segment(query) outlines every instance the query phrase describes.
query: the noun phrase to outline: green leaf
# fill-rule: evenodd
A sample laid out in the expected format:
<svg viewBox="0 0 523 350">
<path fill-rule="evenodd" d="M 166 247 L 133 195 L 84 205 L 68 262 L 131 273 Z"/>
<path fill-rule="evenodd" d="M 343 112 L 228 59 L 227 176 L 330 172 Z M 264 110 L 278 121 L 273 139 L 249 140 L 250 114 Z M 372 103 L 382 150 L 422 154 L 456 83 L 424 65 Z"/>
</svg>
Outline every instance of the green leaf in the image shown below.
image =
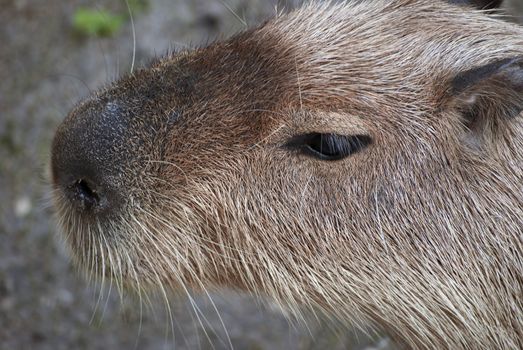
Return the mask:
<svg viewBox="0 0 523 350">
<path fill-rule="evenodd" d="M 124 22 L 124 17 L 120 15 L 116 15 L 104 10 L 93 10 L 85 8 L 81 8 L 76 10 L 73 16 L 73 26 L 76 31 L 83 35 L 89 36 L 106 37 L 114 35 L 121 27 Z"/>
</svg>

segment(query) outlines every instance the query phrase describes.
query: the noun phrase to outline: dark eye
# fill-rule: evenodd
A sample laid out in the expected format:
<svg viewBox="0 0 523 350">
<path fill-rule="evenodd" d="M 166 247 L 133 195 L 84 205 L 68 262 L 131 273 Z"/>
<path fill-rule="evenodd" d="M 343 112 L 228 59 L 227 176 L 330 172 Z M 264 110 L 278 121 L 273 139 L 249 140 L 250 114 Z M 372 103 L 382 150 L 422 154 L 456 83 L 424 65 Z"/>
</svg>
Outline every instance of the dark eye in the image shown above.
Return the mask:
<svg viewBox="0 0 523 350">
<path fill-rule="evenodd" d="M 372 139 L 367 135 L 341 135 L 329 133 L 310 133 L 308 134 L 298 135 L 294 137 L 288 142 L 286 146 L 292 148 L 297 149 L 306 154 L 324 160 L 339 160 L 351 155 L 363 149 L 372 143 Z"/>
</svg>

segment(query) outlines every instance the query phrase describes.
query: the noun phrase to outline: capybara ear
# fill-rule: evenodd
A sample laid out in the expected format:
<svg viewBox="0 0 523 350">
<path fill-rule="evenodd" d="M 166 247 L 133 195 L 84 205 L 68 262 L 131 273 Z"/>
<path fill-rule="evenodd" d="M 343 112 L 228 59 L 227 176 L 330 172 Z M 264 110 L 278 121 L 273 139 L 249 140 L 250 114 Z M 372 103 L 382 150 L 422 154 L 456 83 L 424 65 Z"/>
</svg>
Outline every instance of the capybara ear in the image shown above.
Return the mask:
<svg viewBox="0 0 523 350">
<path fill-rule="evenodd" d="M 504 0 L 449 0 L 449 2 L 454 4 L 461 5 L 468 5 L 484 10 L 489 10 L 498 8 L 502 5 L 503 1 Z"/>
<path fill-rule="evenodd" d="M 460 73 L 453 78 L 451 88 L 452 99 L 463 117 L 463 122 L 471 132 L 484 134 L 489 131 L 495 131 L 491 128 L 504 124 L 514 118 L 520 116 L 523 109 L 523 57 L 515 57 L 495 61 L 488 64 L 470 69 Z"/>
</svg>

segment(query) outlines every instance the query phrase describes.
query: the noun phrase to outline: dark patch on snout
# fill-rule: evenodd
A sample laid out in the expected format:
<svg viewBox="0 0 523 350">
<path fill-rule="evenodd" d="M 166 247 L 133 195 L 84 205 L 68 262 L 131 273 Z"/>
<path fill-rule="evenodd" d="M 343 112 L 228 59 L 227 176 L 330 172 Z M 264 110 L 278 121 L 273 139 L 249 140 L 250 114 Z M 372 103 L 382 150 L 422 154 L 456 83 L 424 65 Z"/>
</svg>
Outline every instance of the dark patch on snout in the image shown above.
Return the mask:
<svg viewBox="0 0 523 350">
<path fill-rule="evenodd" d="M 58 129 L 53 143 L 52 156 L 52 170 L 55 187 L 64 193 L 72 205 L 81 212 L 94 214 L 109 213 L 117 215 L 120 209 L 134 193 L 143 193 L 150 178 L 161 178 L 173 159 L 192 158 L 200 150 L 206 155 L 213 151 L 216 156 L 242 143 L 255 143 L 269 128 L 265 125 L 274 118 L 263 118 L 264 113 L 274 109 L 287 98 L 285 91 L 296 91 L 287 85 L 294 82 L 294 65 L 292 59 L 283 55 L 278 38 L 271 41 L 267 34 L 261 40 L 250 31 L 218 44 L 158 62 L 153 65 L 119 81 L 75 109 Z M 197 161 L 206 162 L 202 155 Z"/>
<path fill-rule="evenodd" d="M 58 129 L 53 142 L 51 163 L 53 180 L 56 186 L 62 190 L 75 207 L 83 211 L 104 212 L 111 207 L 117 207 L 121 201 L 121 194 L 119 190 L 120 181 L 119 176 L 120 170 L 119 165 L 125 163 L 130 154 L 123 151 L 126 134 L 129 124 L 129 119 L 121 116 L 126 114 L 119 103 L 102 99 L 94 99 L 81 105 L 74 111 L 70 115 Z"/>
</svg>

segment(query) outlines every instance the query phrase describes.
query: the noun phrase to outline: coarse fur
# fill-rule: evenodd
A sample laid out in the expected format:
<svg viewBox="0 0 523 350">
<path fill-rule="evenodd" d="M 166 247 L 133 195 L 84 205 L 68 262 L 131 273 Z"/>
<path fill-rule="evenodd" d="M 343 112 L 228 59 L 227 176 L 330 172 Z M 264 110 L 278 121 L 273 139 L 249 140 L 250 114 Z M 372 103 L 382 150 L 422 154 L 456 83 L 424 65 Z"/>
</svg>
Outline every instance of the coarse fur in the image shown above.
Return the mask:
<svg viewBox="0 0 523 350">
<path fill-rule="evenodd" d="M 58 219 L 79 265 L 140 290 L 148 286 L 182 290 L 204 290 L 229 287 L 268 297 L 294 310 L 306 306 L 332 314 L 349 323 L 375 322 L 412 348 L 449 349 L 510 349 L 523 348 L 523 119 L 520 113 L 521 73 L 519 57 L 523 57 L 523 29 L 482 11 L 441 1 L 423 0 L 379 0 L 310 4 L 229 39 L 204 48 L 165 57 L 104 89 L 78 106 L 61 125 L 54 140 L 52 166 Z M 326 161 L 285 146 L 292 137 L 310 133 L 371 136 L 372 144 L 353 155 L 337 161 Z M 80 178 L 102 184 L 103 203 L 92 211 L 68 197 L 66 184 Z"/>
</svg>

